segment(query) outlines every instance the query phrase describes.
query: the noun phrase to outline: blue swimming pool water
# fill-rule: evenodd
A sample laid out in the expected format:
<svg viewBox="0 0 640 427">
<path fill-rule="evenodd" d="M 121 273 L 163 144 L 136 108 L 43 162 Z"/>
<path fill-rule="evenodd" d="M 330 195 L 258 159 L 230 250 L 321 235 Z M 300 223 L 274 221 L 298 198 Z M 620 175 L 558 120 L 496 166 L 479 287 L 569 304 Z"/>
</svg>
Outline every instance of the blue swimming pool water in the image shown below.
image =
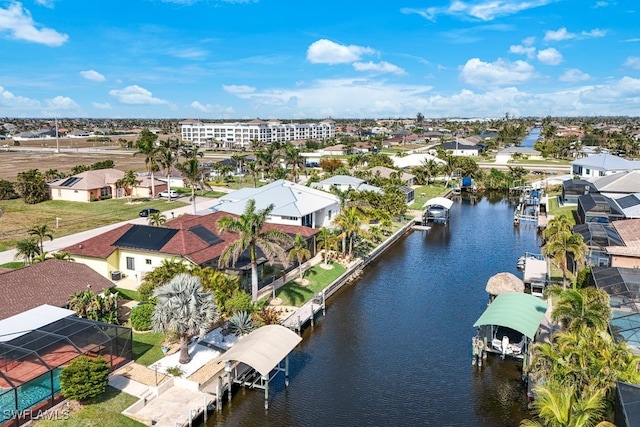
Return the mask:
<svg viewBox="0 0 640 427">
<path fill-rule="evenodd" d="M 17 391 L 18 397 L 17 407 L 16 409 L 14 389 L 0 389 L 0 420 L 5 421 L 13 418 L 15 414 L 21 411 L 27 410 L 44 401 L 51 398 L 52 393 L 51 386 L 51 378 L 50 373 L 46 373 L 18 387 Z M 61 368 L 57 368 L 52 371 L 53 377 L 53 394 L 57 394 L 60 390 L 60 383 L 59 379 Z"/>
</svg>

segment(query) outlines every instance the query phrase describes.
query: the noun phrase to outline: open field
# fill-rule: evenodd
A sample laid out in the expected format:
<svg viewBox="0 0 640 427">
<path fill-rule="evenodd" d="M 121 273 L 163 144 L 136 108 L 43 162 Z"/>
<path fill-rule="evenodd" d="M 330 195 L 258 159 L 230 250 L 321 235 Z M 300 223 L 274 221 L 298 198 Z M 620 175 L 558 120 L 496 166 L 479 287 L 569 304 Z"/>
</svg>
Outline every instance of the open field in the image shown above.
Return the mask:
<svg viewBox="0 0 640 427">
<path fill-rule="evenodd" d="M 0 179 L 15 181 L 18 173 L 31 169 L 38 169 L 43 172 L 49 169 L 57 169 L 58 171 L 68 173 L 75 165 L 90 165 L 97 162 L 110 159 L 115 162 L 115 167 L 121 170 L 133 170 L 141 172 L 145 170 L 144 157 L 124 154 L 120 154 L 110 153 L 106 150 L 100 150 L 93 153 L 85 152 L 56 154 L 52 152 L 32 151 L 0 151 Z"/>
<path fill-rule="evenodd" d="M 141 200 L 128 204 L 126 199 L 114 199 L 91 203 L 56 201 L 47 201 L 33 205 L 27 205 L 20 199 L 5 201 L 0 201 L 0 208 L 4 212 L 0 220 L 0 252 L 14 247 L 17 240 L 29 237 L 28 230 L 37 225 L 47 225 L 52 231 L 54 238 L 79 232 L 117 222 L 138 218 L 140 210 L 145 207 L 157 208 L 162 211 L 175 206 L 180 207 L 185 205 L 181 201 L 174 201 L 169 203 L 165 200 Z M 59 223 L 59 228 L 56 228 L 56 217 L 60 218 Z"/>
</svg>

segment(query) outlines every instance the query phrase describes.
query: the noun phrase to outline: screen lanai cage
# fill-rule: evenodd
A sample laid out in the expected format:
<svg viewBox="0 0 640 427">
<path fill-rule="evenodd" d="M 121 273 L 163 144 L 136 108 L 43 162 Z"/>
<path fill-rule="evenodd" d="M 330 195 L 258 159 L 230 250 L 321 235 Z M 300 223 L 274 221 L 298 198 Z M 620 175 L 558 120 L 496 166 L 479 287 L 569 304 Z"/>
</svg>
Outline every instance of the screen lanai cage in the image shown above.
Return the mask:
<svg viewBox="0 0 640 427">
<path fill-rule="evenodd" d="M 632 268 L 612 267 L 593 267 L 592 270 L 595 283 L 598 288 L 603 290 L 609 295 L 612 314 L 610 325 L 611 332 L 617 342 L 625 340 L 636 354 L 640 354 L 640 270 Z"/>
<path fill-rule="evenodd" d="M 132 360 L 132 332 L 129 328 L 72 317 L 65 317 L 54 322 L 0 343 L 0 427 L 17 426 L 33 417 L 62 400 L 59 377 L 62 369 L 78 356 L 84 355 L 91 358 L 102 356 L 113 370 Z"/>
</svg>

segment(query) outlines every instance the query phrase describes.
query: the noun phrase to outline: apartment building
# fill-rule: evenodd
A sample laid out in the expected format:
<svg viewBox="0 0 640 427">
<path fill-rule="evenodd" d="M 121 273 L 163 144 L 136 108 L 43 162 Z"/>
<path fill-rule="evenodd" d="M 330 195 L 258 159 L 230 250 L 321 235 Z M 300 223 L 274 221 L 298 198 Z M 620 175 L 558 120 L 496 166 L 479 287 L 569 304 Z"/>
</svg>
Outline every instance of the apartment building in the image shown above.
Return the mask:
<svg viewBox="0 0 640 427">
<path fill-rule="evenodd" d="M 316 123 L 284 123 L 274 120 L 265 121 L 259 120 L 253 120 L 249 122 L 223 123 L 205 123 L 195 120 L 187 120 L 180 123 L 182 140 L 189 143 L 206 146 L 217 146 L 221 148 L 248 148 L 253 141 L 268 143 L 278 141 L 290 141 L 311 139 L 320 140 L 326 140 L 335 136 L 335 123 L 331 120 L 326 120 Z"/>
</svg>

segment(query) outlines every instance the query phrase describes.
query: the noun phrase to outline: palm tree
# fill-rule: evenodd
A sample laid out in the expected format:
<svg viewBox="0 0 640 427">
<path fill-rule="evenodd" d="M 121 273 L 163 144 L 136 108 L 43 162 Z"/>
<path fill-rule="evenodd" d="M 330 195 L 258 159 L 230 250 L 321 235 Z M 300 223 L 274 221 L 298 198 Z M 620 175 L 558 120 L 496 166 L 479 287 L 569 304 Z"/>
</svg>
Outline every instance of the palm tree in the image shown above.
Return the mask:
<svg viewBox="0 0 640 427">
<path fill-rule="evenodd" d="M 231 156 L 231 161 L 232 159 L 235 163 L 236 167 L 236 173 L 240 178 L 240 179 L 242 183 L 242 178 L 244 174 L 244 165 L 246 161 L 246 155 L 239 154 L 235 154 Z"/>
<path fill-rule="evenodd" d="M 533 407 L 537 414 L 537 420 L 523 420 L 520 425 L 524 427 L 544 427 L 548 426 L 561 427 L 616 427 L 612 423 L 603 420 L 605 413 L 606 404 L 604 394 L 601 390 L 579 394 L 571 387 L 566 387 L 553 382 L 548 384 L 535 386 L 536 397 L 533 403 Z"/>
<path fill-rule="evenodd" d="M 587 245 L 584 243 L 582 235 L 564 230 L 558 232 L 549 238 L 542 248 L 543 255 L 550 257 L 557 266 L 562 270 L 563 278 L 563 289 L 566 289 L 567 270 L 568 268 L 567 263 L 570 254 L 578 265 L 583 262 L 588 249 Z"/>
<path fill-rule="evenodd" d="M 307 259 L 311 258 L 311 252 L 308 248 L 307 242 L 302 235 L 298 233 L 295 237 L 293 242 L 293 246 L 289 252 L 289 259 L 297 259 L 299 267 L 299 279 L 302 280 L 303 278 L 302 263 Z"/>
<path fill-rule="evenodd" d="M 35 226 L 28 231 L 29 235 L 35 236 L 40 248 L 40 253 L 44 253 L 43 242 L 46 237 L 51 241 L 53 240 L 53 235 L 51 231 L 46 224 L 42 224 L 44 225 L 39 225 Z"/>
<path fill-rule="evenodd" d="M 285 248 L 291 246 L 292 240 L 290 236 L 280 230 L 272 229 L 263 231 L 266 220 L 274 208 L 273 204 L 262 210 L 256 211 L 255 199 L 250 199 L 240 217 L 224 217 L 217 221 L 218 231 L 223 232 L 233 232 L 239 234 L 240 238 L 227 246 L 219 257 L 219 267 L 226 267 L 230 264 L 234 265 L 245 250 L 249 249 L 251 267 L 252 301 L 256 302 L 258 298 L 258 277 L 256 247 L 261 250 L 270 263 L 274 262 L 276 258 L 284 264 L 288 264 Z"/>
<path fill-rule="evenodd" d="M 343 241 L 343 253 L 346 252 L 346 241 L 349 241 L 348 248 L 349 246 L 348 255 L 352 256 L 355 237 L 361 230 L 361 225 L 366 219 L 366 215 L 355 206 L 346 208 L 335 217 L 333 221 L 342 231 Z"/>
<path fill-rule="evenodd" d="M 554 296 L 553 310 L 551 314 L 551 319 L 555 322 L 560 322 L 565 328 L 569 330 L 584 326 L 601 330 L 607 330 L 611 315 L 610 300 L 608 294 L 604 291 L 594 287 L 590 287 L 579 289 L 568 289 L 564 290 L 557 286 L 553 286 L 548 289 L 548 294 Z"/>
<path fill-rule="evenodd" d="M 118 179 L 115 184 L 118 188 L 122 188 L 125 196 L 129 199 L 128 203 L 132 202 L 133 187 L 137 185 L 139 182 L 134 171 L 129 169 L 122 178 Z"/>
<path fill-rule="evenodd" d="M 179 363 L 184 364 L 191 362 L 188 349 L 188 345 L 192 337 L 199 334 L 204 334 L 211 325 L 218 317 L 217 309 L 214 303 L 212 295 L 208 292 L 203 292 L 200 278 L 187 274 L 179 274 L 168 283 L 154 290 L 157 301 L 152 320 L 152 326 L 154 331 L 163 333 L 174 332 L 180 337 L 180 352 Z"/>
<path fill-rule="evenodd" d="M 201 178 L 203 170 L 199 163 L 198 158 L 190 158 L 182 162 L 175 165 L 178 170 L 182 173 L 185 180 L 190 184 L 191 190 L 191 198 L 193 209 L 193 214 L 196 215 L 196 193 L 195 193 L 198 183 L 203 183 Z"/>
<path fill-rule="evenodd" d="M 327 265 L 328 263 L 328 255 L 331 250 L 337 250 L 338 239 L 334 232 L 326 227 L 322 227 L 319 231 L 316 239 L 317 241 L 317 251 L 324 249 L 324 264 Z"/>
<path fill-rule="evenodd" d="M 148 222 L 150 226 L 160 227 L 166 223 L 167 219 L 165 215 L 160 212 L 154 212 L 149 215 Z"/>
<path fill-rule="evenodd" d="M 160 149 L 157 154 L 157 158 L 160 165 L 164 168 L 167 179 L 167 189 L 171 190 L 171 169 L 174 167 L 178 160 L 177 154 L 179 141 L 170 138 L 165 141 L 160 141 Z M 169 191 L 168 202 L 171 202 L 171 192 Z"/>
<path fill-rule="evenodd" d="M 16 244 L 16 251 L 15 258 L 18 259 L 22 258 L 24 262 L 28 265 L 32 263 L 33 259 L 40 254 L 40 248 L 37 241 L 33 239 L 25 239 L 19 240 Z"/>
<path fill-rule="evenodd" d="M 136 152 L 134 152 L 134 156 L 139 154 L 144 156 L 145 164 L 150 175 L 152 190 L 152 198 L 155 198 L 155 184 L 154 173 L 157 167 L 158 160 L 157 159 L 157 154 L 159 150 L 156 143 L 158 136 L 151 132 L 147 129 L 143 129 L 136 143 Z"/>
<path fill-rule="evenodd" d="M 254 162 L 248 162 L 244 165 L 247 171 L 251 176 L 253 181 L 254 187 L 255 189 L 257 186 L 257 178 L 259 171 L 259 167 L 257 163 L 258 162 L 252 161 Z"/>
<path fill-rule="evenodd" d="M 299 171 L 305 171 L 305 161 L 304 157 L 300 155 L 300 150 L 299 150 L 291 144 L 287 144 L 285 147 L 284 156 L 285 163 L 291 167 L 291 173 L 290 171 L 291 180 L 295 183 L 297 183 L 299 175 Z"/>
<path fill-rule="evenodd" d="M 571 223 L 566 215 L 562 214 L 550 220 L 547 225 L 542 234 L 545 240 L 552 240 L 555 235 L 562 233 L 571 232 Z"/>
</svg>

